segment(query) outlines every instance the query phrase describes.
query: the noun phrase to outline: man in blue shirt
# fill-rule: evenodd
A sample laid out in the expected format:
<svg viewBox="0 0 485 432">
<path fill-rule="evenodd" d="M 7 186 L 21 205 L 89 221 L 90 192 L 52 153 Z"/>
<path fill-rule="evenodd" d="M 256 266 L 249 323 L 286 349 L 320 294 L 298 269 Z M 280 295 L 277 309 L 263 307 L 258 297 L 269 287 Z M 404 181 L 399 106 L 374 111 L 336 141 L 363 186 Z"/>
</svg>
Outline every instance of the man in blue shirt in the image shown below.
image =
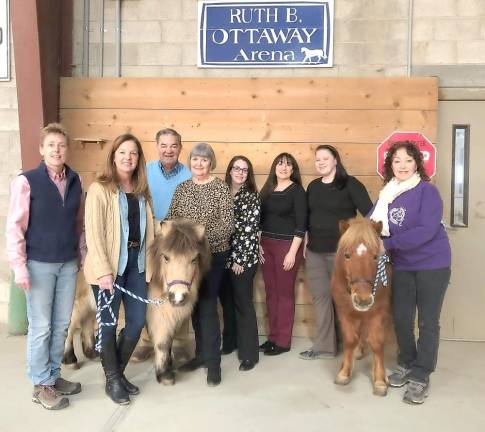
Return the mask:
<svg viewBox="0 0 485 432">
<path fill-rule="evenodd" d="M 149 188 L 152 198 L 155 217 L 159 220 L 163 220 L 166 217 L 176 186 L 186 180 L 190 179 L 192 175 L 189 169 L 177 160 L 179 156 L 182 148 L 181 135 L 173 129 L 167 128 L 157 132 L 156 137 L 156 147 L 158 152 L 159 160 L 149 162 L 147 165 L 147 175 Z"/>
</svg>

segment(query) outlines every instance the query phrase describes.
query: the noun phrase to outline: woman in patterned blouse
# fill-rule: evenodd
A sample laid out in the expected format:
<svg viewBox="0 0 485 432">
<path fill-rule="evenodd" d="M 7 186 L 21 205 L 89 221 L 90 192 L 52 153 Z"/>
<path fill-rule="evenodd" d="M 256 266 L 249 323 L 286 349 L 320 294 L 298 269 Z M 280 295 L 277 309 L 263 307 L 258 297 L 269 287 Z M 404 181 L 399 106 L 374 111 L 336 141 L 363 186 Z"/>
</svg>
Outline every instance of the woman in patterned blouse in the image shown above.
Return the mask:
<svg viewBox="0 0 485 432">
<path fill-rule="evenodd" d="M 259 235 L 260 203 L 257 192 L 252 164 L 245 156 L 235 156 L 230 162 L 227 168 L 225 179 L 230 188 L 234 199 L 235 231 L 231 239 L 231 251 L 226 268 L 223 287 L 221 291 L 220 299 L 223 306 L 224 326 L 222 354 L 228 354 L 238 348 L 238 356 L 241 361 L 239 370 L 243 371 L 252 370 L 259 359 L 258 344 L 258 332 L 256 316 L 253 301 L 253 280 L 256 273 L 259 259 Z"/>
<path fill-rule="evenodd" d="M 224 268 L 229 254 L 230 240 L 234 227 L 233 201 L 228 187 L 226 183 L 213 175 L 211 171 L 216 167 L 216 160 L 215 155 L 210 145 L 206 143 L 199 143 L 194 145 L 189 155 L 189 164 L 192 174 L 192 178 L 178 185 L 176 189 L 166 219 L 184 218 L 204 225 L 206 229 L 206 234 L 212 254 L 211 267 L 201 283 L 199 291 L 199 299 L 195 307 L 192 317 L 192 324 L 194 329 L 196 344 L 196 356 L 178 369 L 183 372 L 193 371 L 203 366 L 207 367 L 207 384 L 212 387 L 221 383 L 221 370 L 220 366 L 221 358 L 220 350 L 221 340 L 217 301 L 221 285 Z"/>
</svg>

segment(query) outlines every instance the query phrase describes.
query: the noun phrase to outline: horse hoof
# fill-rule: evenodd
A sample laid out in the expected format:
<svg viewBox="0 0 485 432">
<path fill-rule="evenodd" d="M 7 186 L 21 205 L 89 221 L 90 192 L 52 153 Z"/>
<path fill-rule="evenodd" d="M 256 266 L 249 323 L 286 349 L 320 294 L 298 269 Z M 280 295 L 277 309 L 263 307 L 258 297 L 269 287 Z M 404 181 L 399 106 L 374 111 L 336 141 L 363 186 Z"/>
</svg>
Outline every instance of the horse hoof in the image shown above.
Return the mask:
<svg viewBox="0 0 485 432">
<path fill-rule="evenodd" d="M 156 374 L 157 380 L 160 384 L 167 386 L 173 386 L 175 383 L 175 374 L 172 370 L 168 372 L 161 372 Z"/>
<path fill-rule="evenodd" d="M 338 385 L 345 385 L 349 384 L 351 380 L 350 376 L 347 377 L 341 376 L 338 375 L 335 380 L 334 383 Z"/>
<path fill-rule="evenodd" d="M 78 362 L 78 360 L 75 354 L 74 355 L 74 351 L 71 351 L 64 354 L 62 362 L 64 365 L 69 366 L 76 365 Z"/>
<path fill-rule="evenodd" d="M 85 349 L 84 354 L 87 359 L 92 360 L 97 359 L 95 358 L 99 357 L 99 353 L 98 353 L 92 348 L 88 348 L 90 349 Z"/>
<path fill-rule="evenodd" d="M 387 389 L 388 391 L 387 385 L 383 383 L 378 383 L 380 384 L 374 384 L 373 389 L 373 394 L 377 396 L 381 396 L 382 397 L 387 395 Z"/>
</svg>

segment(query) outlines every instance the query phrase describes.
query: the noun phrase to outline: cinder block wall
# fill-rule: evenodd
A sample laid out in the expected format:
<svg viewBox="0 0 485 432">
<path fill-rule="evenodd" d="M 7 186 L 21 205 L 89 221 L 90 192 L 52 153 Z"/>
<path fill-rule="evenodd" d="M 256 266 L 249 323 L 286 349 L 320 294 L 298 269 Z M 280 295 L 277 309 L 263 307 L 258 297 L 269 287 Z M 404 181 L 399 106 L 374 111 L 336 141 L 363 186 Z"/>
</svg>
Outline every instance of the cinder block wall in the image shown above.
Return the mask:
<svg viewBox="0 0 485 432">
<path fill-rule="evenodd" d="M 317 69 L 197 69 L 196 64 L 197 34 L 197 0 L 123 0 L 122 5 L 122 76 L 196 77 L 283 76 L 397 76 L 406 74 L 408 57 L 407 50 L 409 10 L 409 0 L 335 0 L 334 67 Z M 426 0 L 415 0 L 413 10 L 413 37 L 412 66 L 461 65 L 467 66 L 485 63 L 485 3 L 481 0 L 442 0 L 436 8 L 436 2 Z M 105 2 L 104 65 L 103 71 L 106 76 L 113 76 L 115 56 L 114 16 L 115 1 Z M 100 0 L 91 0 L 90 17 L 90 76 L 99 76 L 100 52 Z M 74 75 L 82 75 L 82 33 L 83 2 L 75 2 L 74 22 Z"/>
<path fill-rule="evenodd" d="M 3 241 L 3 247 L 0 248 L 0 322 L 7 322 L 7 310 L 10 280 L 10 274 L 5 246 L 5 228 L 9 202 L 10 183 L 13 177 L 20 172 L 21 164 L 18 114 L 17 103 L 17 91 L 15 77 L 15 66 L 13 63 L 13 52 L 11 51 L 12 64 L 11 69 L 12 80 L 9 82 L 0 82 L 0 152 L 2 156 L 0 159 L 0 230 Z"/>
</svg>

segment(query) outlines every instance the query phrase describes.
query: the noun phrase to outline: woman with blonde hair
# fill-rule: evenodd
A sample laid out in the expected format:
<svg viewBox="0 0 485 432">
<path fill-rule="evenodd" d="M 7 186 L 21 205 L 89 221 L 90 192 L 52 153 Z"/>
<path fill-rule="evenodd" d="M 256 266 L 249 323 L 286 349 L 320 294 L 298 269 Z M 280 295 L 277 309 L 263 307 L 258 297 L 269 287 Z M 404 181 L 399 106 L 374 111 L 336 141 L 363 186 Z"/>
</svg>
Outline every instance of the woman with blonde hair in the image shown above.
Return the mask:
<svg viewBox="0 0 485 432">
<path fill-rule="evenodd" d="M 115 283 L 142 297 L 146 297 L 147 285 L 151 278 L 152 272 L 150 261 L 147 257 L 147 251 L 153 240 L 156 227 L 151 208 L 145 168 L 146 164 L 140 142 L 136 137 L 130 134 L 122 134 L 115 139 L 109 153 L 105 170 L 89 188 L 86 202 L 85 225 L 88 251 L 84 269 L 86 281 L 91 284 L 96 298 L 99 290 L 109 291 L 114 297 L 111 306 L 117 320 L 121 301 L 125 310 L 125 327 L 116 338 L 116 326 L 102 326 L 101 359 L 106 378 L 106 393 L 115 403 L 127 405 L 130 401 L 129 395 L 139 394 L 139 388 L 128 381 L 124 375 L 125 368 L 137 343 L 145 322 L 146 304 L 137 300 L 113 288 Z M 103 322 L 113 321 L 109 313 L 105 308 L 100 316 Z"/>
</svg>

